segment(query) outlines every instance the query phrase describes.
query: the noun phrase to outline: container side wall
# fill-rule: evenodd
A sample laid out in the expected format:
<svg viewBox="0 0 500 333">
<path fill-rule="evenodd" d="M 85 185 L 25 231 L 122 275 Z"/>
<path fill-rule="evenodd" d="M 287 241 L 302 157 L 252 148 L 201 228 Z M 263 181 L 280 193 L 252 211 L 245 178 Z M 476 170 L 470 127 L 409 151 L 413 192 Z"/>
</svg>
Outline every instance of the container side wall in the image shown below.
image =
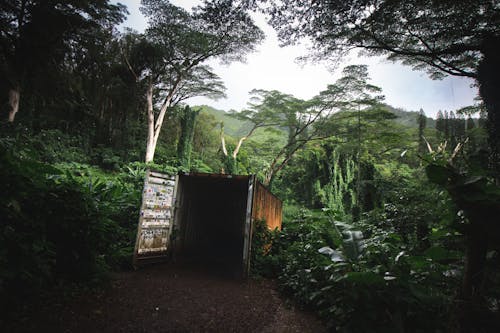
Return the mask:
<svg viewBox="0 0 500 333">
<path fill-rule="evenodd" d="M 254 220 L 257 219 L 265 220 L 267 225 L 270 230 L 276 229 L 281 230 L 282 222 L 282 201 L 275 196 L 264 186 L 260 182 L 256 182 L 256 184 L 253 197 L 254 197 L 252 216 Z"/>
</svg>

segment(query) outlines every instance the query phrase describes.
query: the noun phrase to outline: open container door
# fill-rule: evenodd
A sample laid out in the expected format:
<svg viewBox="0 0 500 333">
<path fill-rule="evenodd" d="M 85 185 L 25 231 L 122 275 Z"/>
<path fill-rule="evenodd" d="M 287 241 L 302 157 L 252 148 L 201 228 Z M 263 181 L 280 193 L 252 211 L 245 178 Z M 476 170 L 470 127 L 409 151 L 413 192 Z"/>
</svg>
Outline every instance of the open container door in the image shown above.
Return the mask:
<svg viewBox="0 0 500 333">
<path fill-rule="evenodd" d="M 176 177 L 148 170 L 145 177 L 141 208 L 133 259 L 133 265 L 136 267 L 144 263 L 162 261 L 167 258 L 170 237 L 172 229 L 173 215 L 173 204 L 175 200 L 174 196 L 176 188 Z"/>
</svg>

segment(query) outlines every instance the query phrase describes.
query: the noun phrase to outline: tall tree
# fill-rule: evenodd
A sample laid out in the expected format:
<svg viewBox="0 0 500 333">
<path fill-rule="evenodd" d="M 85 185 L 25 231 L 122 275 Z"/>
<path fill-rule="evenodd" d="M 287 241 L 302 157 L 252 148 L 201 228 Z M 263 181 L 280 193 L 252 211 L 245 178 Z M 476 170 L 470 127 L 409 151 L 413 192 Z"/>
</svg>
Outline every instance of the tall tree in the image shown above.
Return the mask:
<svg viewBox="0 0 500 333">
<path fill-rule="evenodd" d="M 470 166 L 460 167 L 456 165 L 457 152 L 462 147 L 458 144 L 452 156 L 446 156 L 439 147 L 435 152 L 429 145 L 429 150 L 433 159 L 426 168 L 427 175 L 431 181 L 444 187 L 448 192 L 455 205 L 459 208 L 466 218 L 466 222 L 460 222 L 460 226 L 454 225 L 465 237 L 465 256 L 461 288 L 456 307 L 459 332 L 477 332 L 485 329 L 481 312 L 481 303 L 485 303 L 485 278 L 489 272 L 487 266 L 487 252 L 498 247 L 500 230 L 498 219 L 500 212 L 500 188 L 488 179 L 486 170 L 483 168 L 485 156 L 480 152 L 471 156 Z"/>
<path fill-rule="evenodd" d="M 185 106 L 180 112 L 179 116 L 180 120 L 180 124 L 181 132 L 177 146 L 177 155 L 180 165 L 187 170 L 189 170 L 191 165 L 191 156 L 196 120 L 200 110 L 192 110 L 189 106 Z"/>
<path fill-rule="evenodd" d="M 213 74 L 206 65 L 202 72 L 200 68 L 207 60 L 217 58 L 225 62 L 238 61 L 243 60 L 246 54 L 254 50 L 256 45 L 263 39 L 263 33 L 253 22 L 249 15 L 242 8 L 238 7 L 230 0 L 224 0 L 213 2 L 205 1 L 202 6 L 195 7 L 191 13 L 164 0 L 143 0 L 141 10 L 148 18 L 149 26 L 144 34 L 142 43 L 148 47 L 148 59 L 144 62 L 140 72 L 131 68 L 137 79 L 146 81 L 146 91 L 148 134 L 145 161 L 149 162 L 153 160 L 156 146 L 165 116 L 168 109 L 180 100 L 175 97 L 183 94 L 179 92 L 183 86 L 187 88 L 186 81 L 202 83 L 207 82 L 200 78 L 201 74 L 213 78 Z M 196 89 L 191 85 L 191 95 L 195 90 L 198 95 L 202 94 L 213 96 L 213 90 L 207 89 Z M 157 106 L 159 111 L 154 111 Z"/>
<path fill-rule="evenodd" d="M 123 21 L 125 10 L 123 5 L 110 4 L 108 0 L 90 1 L 86 0 L 82 1 L 72 0 L 65 1 L 17 0 L 19 1 L 10 0 L 0 2 L 0 86 L 3 92 L 8 94 L 8 121 L 13 122 L 20 107 L 22 91 L 29 86 L 34 95 L 43 86 L 43 82 L 37 86 L 32 78 L 48 76 L 54 65 L 64 61 L 67 54 L 73 49 L 78 49 L 79 39 L 86 38 L 85 33 L 96 27 L 110 27 Z"/>
<path fill-rule="evenodd" d="M 197 110 L 200 110 L 195 126 L 195 131 L 193 141 L 193 151 L 201 161 L 202 160 L 211 165 L 217 165 L 219 159 L 210 157 L 216 156 L 219 149 L 219 138 L 217 129 L 219 124 L 214 115 L 202 111 L 203 107 L 201 107 Z M 211 167 L 215 170 L 219 167 Z"/>
<path fill-rule="evenodd" d="M 444 115 L 442 110 L 440 110 L 437 112 L 436 119 L 436 129 L 439 135 L 440 135 L 443 133 L 444 133 L 445 124 Z"/>
<path fill-rule="evenodd" d="M 450 145 L 451 147 L 455 147 L 457 143 L 457 131 L 456 133 L 457 125 L 457 120 L 454 112 L 450 110 L 448 120 L 448 128 L 450 141 Z"/>
<path fill-rule="evenodd" d="M 252 96 L 251 101 L 248 108 L 239 112 L 232 110 L 229 115 L 234 118 L 247 123 L 250 125 L 246 133 L 237 140 L 237 144 L 232 152 L 228 151 L 226 143 L 223 124 L 221 124 L 221 146 L 225 161 L 226 170 L 230 173 L 237 172 L 237 157 L 243 143 L 253 135 L 257 129 L 264 128 L 273 130 L 273 127 L 286 125 L 291 116 L 295 121 L 296 113 L 301 111 L 295 107 L 303 101 L 277 91 L 268 91 L 255 89 L 250 92 Z M 262 104 L 262 99 L 266 99 L 266 105 Z M 284 122 L 285 118 L 288 121 Z"/>
<path fill-rule="evenodd" d="M 319 0 L 315 1 L 274 0 L 268 10 L 271 16 L 270 21 L 284 43 L 294 43 L 304 37 L 310 38 L 313 42 L 316 55 L 322 58 L 336 58 L 345 54 L 353 48 L 360 48 L 372 55 L 385 55 L 388 59 L 401 62 L 419 70 L 426 70 L 432 78 L 440 78 L 446 75 L 452 75 L 473 78 L 478 82 L 480 94 L 488 113 L 490 143 L 493 161 L 497 168 L 497 176 L 500 177 L 500 95 L 496 92 L 500 90 L 500 12 L 500 6 L 497 0 L 457 1 L 450 0 L 434 1 L 409 0 L 405 1 L 381 0 L 359 1 L 355 0 L 339 1 Z M 245 1 L 250 4 L 256 1 Z"/>
<path fill-rule="evenodd" d="M 78 50 L 73 50 L 60 71 L 69 79 L 65 80 L 67 93 L 61 91 L 59 103 L 55 103 L 53 109 L 62 110 L 56 115 L 63 120 L 70 120 L 75 128 L 85 126 L 84 133 L 90 136 L 93 147 L 112 147 L 126 155 L 131 151 L 132 145 L 143 140 L 144 135 L 137 131 L 133 133 L 131 129 L 138 126 L 143 119 L 140 107 L 143 103 L 142 89 L 131 76 L 122 56 L 122 50 L 132 46 L 126 41 L 124 36 L 113 31 L 97 29 L 91 33 L 92 39 L 82 40 Z M 70 100 L 70 107 L 62 103 L 65 100 Z M 56 104 L 63 104 L 62 108 Z"/>
<path fill-rule="evenodd" d="M 333 84 L 328 85 L 326 89 L 308 101 L 304 101 L 281 93 L 260 91 L 260 102 L 252 106 L 259 110 L 269 110 L 275 114 L 276 119 L 280 119 L 281 127 L 286 128 L 288 132 L 288 138 L 286 143 L 275 155 L 266 172 L 264 183 L 270 186 L 274 178 L 289 162 L 292 157 L 309 142 L 330 137 L 338 134 L 331 125 L 336 121 L 334 115 L 342 111 L 364 111 L 380 103 L 383 98 L 380 94 L 380 88 L 368 83 L 369 78 L 366 65 L 351 65 L 343 69 L 343 76 Z"/>
<path fill-rule="evenodd" d="M 418 153 L 422 156 L 425 154 L 427 149 L 426 144 L 424 138 L 424 131 L 426 127 L 426 117 L 424 112 L 421 108 L 420 110 L 417 117 L 418 129 Z"/>
</svg>

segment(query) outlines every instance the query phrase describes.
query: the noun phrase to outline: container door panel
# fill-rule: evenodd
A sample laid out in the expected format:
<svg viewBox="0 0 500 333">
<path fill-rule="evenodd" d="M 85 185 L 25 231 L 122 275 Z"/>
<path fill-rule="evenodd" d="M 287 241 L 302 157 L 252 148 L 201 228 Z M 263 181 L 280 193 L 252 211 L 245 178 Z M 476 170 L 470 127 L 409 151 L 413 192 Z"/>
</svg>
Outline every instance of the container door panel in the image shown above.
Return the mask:
<svg viewBox="0 0 500 333">
<path fill-rule="evenodd" d="M 173 221 L 173 210 L 174 196 L 176 185 L 176 181 L 175 177 L 160 173 L 154 172 L 148 170 L 145 177 L 143 193 L 137 234 L 134 255 L 134 266 L 152 259 L 161 259 L 166 258 Z"/>
</svg>

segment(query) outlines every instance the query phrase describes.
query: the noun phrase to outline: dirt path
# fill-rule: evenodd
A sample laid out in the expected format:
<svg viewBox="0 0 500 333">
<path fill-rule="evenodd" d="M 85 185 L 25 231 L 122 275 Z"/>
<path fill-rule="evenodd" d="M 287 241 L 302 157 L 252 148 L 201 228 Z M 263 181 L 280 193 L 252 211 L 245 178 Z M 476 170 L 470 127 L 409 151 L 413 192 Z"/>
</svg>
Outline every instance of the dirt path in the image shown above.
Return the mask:
<svg viewBox="0 0 500 333">
<path fill-rule="evenodd" d="M 23 324 L 22 331 L 53 332 L 234 332 L 327 332 L 320 322 L 310 314 L 287 307 L 277 293 L 275 284 L 271 281 L 261 280 L 251 280 L 243 281 L 209 272 L 165 265 L 156 265 L 133 272 L 120 273 L 115 276 L 111 288 L 103 293 L 85 296 L 72 300 L 71 305 L 58 305 L 48 306 L 39 317 Z"/>
</svg>

